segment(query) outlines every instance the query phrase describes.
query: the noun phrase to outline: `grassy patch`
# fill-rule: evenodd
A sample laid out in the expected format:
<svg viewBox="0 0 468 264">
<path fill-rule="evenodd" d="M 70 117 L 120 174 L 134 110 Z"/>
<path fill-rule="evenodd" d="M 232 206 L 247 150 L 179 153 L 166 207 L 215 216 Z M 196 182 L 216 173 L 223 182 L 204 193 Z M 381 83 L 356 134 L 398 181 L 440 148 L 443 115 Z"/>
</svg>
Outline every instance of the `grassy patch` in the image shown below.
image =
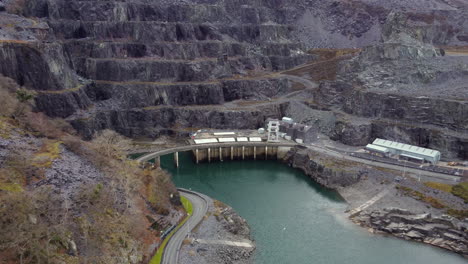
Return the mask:
<svg viewBox="0 0 468 264">
<path fill-rule="evenodd" d="M 167 236 L 161 244 L 156 253 L 151 260 L 149 264 L 160 264 L 162 259 L 162 257 L 165 247 L 170 239 L 179 228 L 187 221 L 189 217 L 186 217 L 171 233 Z M 187 213 L 191 215 L 193 212 L 193 206 L 191 202 L 183 196 L 181 196 L 181 201 Z"/>
<path fill-rule="evenodd" d="M 438 200 L 436 198 L 428 196 L 427 195 L 424 199 L 423 197 L 423 201 L 430 204 L 433 207 L 439 209 L 445 208 L 446 206 Z"/>
<path fill-rule="evenodd" d="M 446 184 L 435 182 L 425 182 L 424 185 L 430 188 L 436 189 L 442 191 L 449 193 L 452 191 L 452 185 Z"/>
<path fill-rule="evenodd" d="M 20 184 L 14 183 L 0 183 L 0 190 L 4 191 L 13 192 L 19 192 L 23 191 L 23 189 Z"/>
<path fill-rule="evenodd" d="M 465 203 L 468 203 L 468 182 L 464 182 L 453 186 L 452 190 L 451 191 L 452 194 L 459 197 L 463 199 Z"/>
<path fill-rule="evenodd" d="M 456 218 L 461 219 L 468 218 L 468 210 L 460 210 L 452 209 L 448 209 L 447 212 L 447 214 Z"/>
<path fill-rule="evenodd" d="M 12 127 L 9 123 L 7 118 L 1 117 L 0 118 L 0 138 L 7 139 L 8 139 L 11 137 L 11 133 Z"/>
<path fill-rule="evenodd" d="M 429 204 L 433 207 L 439 209 L 445 208 L 446 206 L 441 202 L 435 198 L 430 196 L 426 196 L 426 195 L 420 192 L 407 187 L 399 185 L 395 187 L 405 194 L 412 197 L 417 200 L 419 200 L 425 202 Z"/>
<path fill-rule="evenodd" d="M 189 215 L 192 215 L 193 213 L 193 206 L 191 202 L 186 198 L 183 196 L 181 196 L 180 199 L 185 210 Z"/>
<path fill-rule="evenodd" d="M 52 166 L 52 162 L 56 159 L 60 157 L 60 147 L 61 142 L 57 141 L 51 141 L 49 142 L 45 142 L 38 153 L 35 154 L 33 158 L 32 165 L 39 168 L 49 168 Z"/>
</svg>

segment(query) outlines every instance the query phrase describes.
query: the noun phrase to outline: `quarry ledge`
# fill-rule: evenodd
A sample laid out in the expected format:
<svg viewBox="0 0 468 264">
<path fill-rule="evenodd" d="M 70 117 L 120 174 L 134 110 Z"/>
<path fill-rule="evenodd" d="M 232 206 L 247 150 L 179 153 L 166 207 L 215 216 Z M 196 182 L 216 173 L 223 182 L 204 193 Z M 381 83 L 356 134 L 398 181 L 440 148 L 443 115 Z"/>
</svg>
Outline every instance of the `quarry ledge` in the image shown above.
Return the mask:
<svg viewBox="0 0 468 264">
<path fill-rule="evenodd" d="M 443 199 L 444 208 L 434 208 L 423 201 L 410 196 L 400 190 L 423 190 L 422 183 L 410 178 L 400 180 L 398 172 L 383 168 L 365 166 L 342 160 L 337 159 L 296 147 L 291 149 L 280 161 L 301 170 L 314 181 L 327 188 L 335 190 L 344 198 L 348 205 L 347 212 L 350 220 L 373 233 L 392 236 L 404 239 L 427 244 L 451 251 L 468 259 L 468 219 L 458 219 L 448 215 L 444 209 L 457 205 L 455 201 L 452 205 Z M 424 197 L 437 201 L 440 197 L 433 198 L 431 191 L 421 192 Z M 463 205 L 457 208 L 463 209 Z"/>
</svg>

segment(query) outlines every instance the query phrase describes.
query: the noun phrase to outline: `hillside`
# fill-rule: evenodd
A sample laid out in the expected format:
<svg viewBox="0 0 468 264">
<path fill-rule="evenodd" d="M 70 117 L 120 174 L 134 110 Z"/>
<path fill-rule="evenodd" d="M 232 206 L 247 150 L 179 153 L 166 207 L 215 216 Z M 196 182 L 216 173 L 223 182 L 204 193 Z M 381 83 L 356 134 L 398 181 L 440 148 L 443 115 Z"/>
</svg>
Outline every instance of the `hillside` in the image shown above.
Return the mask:
<svg viewBox="0 0 468 264">
<path fill-rule="evenodd" d="M 51 119 L 40 113 L 30 112 L 33 94 L 17 86 L 12 80 L 2 77 L 0 85 L 0 103 L 2 107 L 0 117 L 0 263 L 81 263 L 85 262 L 102 263 L 132 263 L 147 262 L 160 242 L 160 232 L 181 220 L 183 213 L 178 193 L 165 172 L 149 168 L 141 169 L 133 162 L 127 160 L 124 152 L 130 146 L 128 140 L 112 131 L 103 131 L 90 142 L 83 142 L 65 121 L 60 119 Z"/>
<path fill-rule="evenodd" d="M 143 167 L 127 159 L 126 152 L 134 147 L 131 140 L 180 139 L 199 129 L 259 129 L 267 119 L 288 116 L 300 123 L 313 126 L 320 132 L 320 137 L 345 147 L 364 146 L 378 137 L 439 150 L 444 160 L 466 161 L 468 157 L 468 4 L 461 0 L 334 0 L 127 0 L 111 1 L 89 0 L 0 0 L 0 263 L 146 263 L 160 244 L 160 233 L 180 221 L 184 213 L 177 190 L 166 172 L 157 168 Z"/>
</svg>

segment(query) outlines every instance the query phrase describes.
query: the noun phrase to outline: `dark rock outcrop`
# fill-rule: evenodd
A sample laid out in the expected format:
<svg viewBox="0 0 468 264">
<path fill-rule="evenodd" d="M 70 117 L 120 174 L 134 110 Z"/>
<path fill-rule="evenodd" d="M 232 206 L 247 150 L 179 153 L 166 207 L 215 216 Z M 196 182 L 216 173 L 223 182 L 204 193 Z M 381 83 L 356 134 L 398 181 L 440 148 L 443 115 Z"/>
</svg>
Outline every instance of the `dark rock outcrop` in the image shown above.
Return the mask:
<svg viewBox="0 0 468 264">
<path fill-rule="evenodd" d="M 354 121 L 348 122 L 338 121 L 331 136 L 331 139 L 341 142 L 347 145 L 356 146 L 361 146 L 366 145 L 370 142 L 372 142 L 373 135 L 372 134 L 372 124 L 367 122 L 358 122 Z"/>
<path fill-rule="evenodd" d="M 92 102 L 86 93 L 86 87 L 90 85 L 83 85 L 76 88 L 71 89 L 62 91 L 48 91 L 40 92 L 36 95 L 35 100 L 36 105 L 35 106 L 37 111 L 43 112 L 52 117 L 58 117 L 65 118 L 73 114 L 78 110 L 85 110 L 92 106 Z"/>
<path fill-rule="evenodd" d="M 382 211 L 362 212 L 359 215 L 352 217 L 352 220 L 363 226 L 371 228 L 377 232 L 388 233 L 401 238 L 422 242 L 453 251 L 460 254 L 467 256 L 468 248 L 468 222 L 455 219 L 449 216 L 441 217 L 433 217 L 429 214 L 414 214 L 406 210 L 395 208 L 390 208 Z"/>
<path fill-rule="evenodd" d="M 15 80 L 19 85 L 36 90 L 61 90 L 75 87 L 79 85 L 78 77 L 67 65 L 66 59 L 63 55 L 62 46 L 59 44 L 46 43 L 48 44 L 34 43 L 23 43 L 8 42 L 0 44 L 0 73 Z"/>
<path fill-rule="evenodd" d="M 154 136 L 162 132 L 166 133 L 179 132 L 191 126 L 221 128 L 233 127 L 242 128 L 257 128 L 267 117 L 280 117 L 279 105 L 268 107 L 263 114 L 253 107 L 211 108 L 235 100 L 265 100 L 289 92 L 290 82 L 281 78 L 257 79 L 245 78 L 247 71 L 275 71 L 287 69 L 316 58 L 305 52 L 305 47 L 291 36 L 294 26 L 287 21 L 289 10 L 258 1 L 254 3 L 241 1 L 237 3 L 212 1 L 194 4 L 174 2 L 121 1 L 116 2 L 83 1 L 79 2 L 42 0 L 26 4 L 24 14 L 43 18 L 50 27 L 47 40 L 55 44 L 28 45 L 4 44 L 0 49 L 6 64 L 0 68 L 0 72 L 35 90 L 49 90 L 39 93 L 36 99 L 36 109 L 54 117 L 66 118 L 87 137 L 102 128 L 111 128 L 131 136 Z M 202 110 L 176 107 L 202 106 Z"/>
<path fill-rule="evenodd" d="M 318 58 L 306 52 L 309 47 L 316 47 L 318 42 L 337 42 L 347 47 L 377 44 L 363 49 L 357 57 L 333 66 L 333 80 L 328 80 L 312 91 L 314 114 L 300 120 L 319 126 L 322 132 L 346 144 L 361 145 L 378 136 L 383 136 L 403 142 L 441 149 L 445 157 L 466 158 L 466 137 L 462 135 L 468 128 L 463 80 L 467 80 L 468 68 L 459 67 L 463 61 L 442 57 L 443 52 L 430 44 L 458 43 L 465 35 L 466 15 L 460 6 L 448 9 L 419 6 L 420 11 L 390 12 L 394 8 L 382 3 L 304 0 L 291 2 L 274 0 L 234 1 L 204 0 L 175 1 L 94 1 L 38 0 L 26 2 L 22 15 L 41 18 L 17 24 L 18 31 L 35 32 L 21 38 L 21 42 L 12 41 L 0 44 L 0 72 L 28 88 L 40 91 L 36 99 L 36 109 L 51 116 L 66 118 L 88 136 L 101 128 L 114 128 L 127 134 L 143 136 L 146 130 L 154 137 L 156 130 L 168 133 L 183 131 L 185 124 L 225 128 L 237 123 L 220 120 L 220 125 L 213 122 L 185 122 L 182 114 L 158 114 L 164 110 L 154 108 L 199 106 L 224 116 L 230 116 L 232 112 L 253 113 L 259 111 L 252 106 L 228 104 L 234 100 L 248 100 L 267 101 L 291 91 L 291 81 L 275 77 L 256 79 L 247 76 L 259 76 L 262 72 L 281 71 Z M 261 114 L 262 118 L 295 111 L 290 108 Z M 171 110 L 175 113 L 187 113 L 195 110 L 182 108 Z M 383 125 L 387 120 L 401 120 L 387 127 Z M 145 122 L 126 121 L 136 115 Z M 163 127 L 167 120 L 174 120 L 169 127 Z M 442 87 L 444 96 L 434 96 Z M 248 122 L 251 129 L 258 121 Z M 39 41 L 27 44 L 23 39 Z M 355 124 L 355 118 L 367 119 Z M 449 14 L 453 21 L 444 20 Z M 449 79 L 452 83 L 444 85 Z"/>
<path fill-rule="evenodd" d="M 341 187 L 345 187 L 353 184 L 359 181 L 363 173 L 356 167 L 357 171 L 349 168 L 349 170 L 340 164 L 336 164 L 334 158 L 321 154 L 320 156 L 308 150 L 297 147 L 287 153 L 283 160 L 288 164 L 294 168 L 297 168 L 301 170 L 315 181 L 325 187 L 332 189 L 337 189 Z"/>
<path fill-rule="evenodd" d="M 91 137 L 95 131 L 106 129 L 112 129 L 128 137 L 147 137 L 154 138 L 164 134 L 174 134 L 186 136 L 193 131 L 202 128 L 211 128 L 222 129 L 227 128 L 250 129 L 255 129 L 264 125 L 265 120 L 269 118 L 278 118 L 282 117 L 280 105 L 271 105 L 258 108 L 242 110 L 226 110 L 222 108 L 198 107 L 173 107 L 169 106 L 153 107 L 125 110 L 99 111 L 88 117 L 84 117 L 71 120 L 71 124 L 86 138 Z"/>
</svg>

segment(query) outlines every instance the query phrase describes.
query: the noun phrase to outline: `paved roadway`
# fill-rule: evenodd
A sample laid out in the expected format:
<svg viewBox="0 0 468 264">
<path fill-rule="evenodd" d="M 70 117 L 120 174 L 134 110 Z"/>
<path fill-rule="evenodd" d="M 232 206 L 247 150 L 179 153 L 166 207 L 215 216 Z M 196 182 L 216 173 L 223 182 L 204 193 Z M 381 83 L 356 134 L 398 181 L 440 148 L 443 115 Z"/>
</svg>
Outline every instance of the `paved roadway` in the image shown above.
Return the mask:
<svg viewBox="0 0 468 264">
<path fill-rule="evenodd" d="M 402 173 L 411 173 L 417 175 L 436 178 L 451 182 L 456 182 L 460 181 L 461 177 L 440 173 L 423 170 L 402 166 L 364 159 L 352 156 L 322 147 L 316 145 L 311 145 L 306 147 L 320 153 L 324 153 L 330 156 L 342 159 L 360 163 L 371 166 L 386 168 L 394 170 L 402 171 Z"/>
<path fill-rule="evenodd" d="M 354 157 L 344 153 L 329 149 L 327 148 L 313 144 L 308 146 L 302 145 L 303 146 L 320 153 L 323 153 L 336 158 L 352 161 L 367 165 L 391 169 L 422 176 L 437 178 L 449 182 L 456 182 L 460 181 L 461 177 L 451 175 L 412 168 L 391 164 Z M 233 143 L 221 143 L 197 145 L 189 145 L 166 149 L 145 155 L 137 159 L 138 162 L 144 162 L 156 158 L 156 157 L 168 154 L 199 149 L 226 147 L 239 147 L 243 146 L 248 147 L 254 146 L 261 147 L 269 146 L 274 147 L 292 147 L 300 145 L 296 143 L 288 143 L 284 142 L 280 143 L 254 142 L 237 142 Z"/>
<path fill-rule="evenodd" d="M 179 192 L 185 197 L 190 200 L 193 206 L 193 215 L 176 231 L 167 244 L 163 253 L 162 260 L 161 264 L 174 264 L 178 263 L 179 253 L 182 243 L 192 229 L 200 223 L 203 219 L 207 212 L 208 208 L 208 202 L 210 198 L 202 194 L 195 192 L 179 188 Z"/>
</svg>

